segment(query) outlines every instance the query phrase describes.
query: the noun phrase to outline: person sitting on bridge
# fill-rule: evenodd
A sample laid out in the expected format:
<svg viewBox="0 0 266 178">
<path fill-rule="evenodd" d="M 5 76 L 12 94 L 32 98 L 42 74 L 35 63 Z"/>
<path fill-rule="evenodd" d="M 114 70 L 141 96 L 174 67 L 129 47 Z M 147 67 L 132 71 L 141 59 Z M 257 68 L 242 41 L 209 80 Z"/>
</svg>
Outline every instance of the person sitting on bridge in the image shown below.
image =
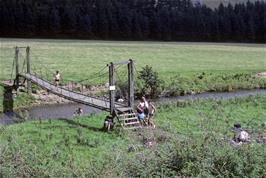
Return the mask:
<svg viewBox="0 0 266 178">
<path fill-rule="evenodd" d="M 54 81 L 56 86 L 58 86 L 61 78 L 59 71 L 55 71 L 57 72 L 54 74 Z"/>
<path fill-rule="evenodd" d="M 116 97 L 116 101 L 120 103 L 123 103 L 125 101 L 121 95 L 117 95 Z"/>
</svg>

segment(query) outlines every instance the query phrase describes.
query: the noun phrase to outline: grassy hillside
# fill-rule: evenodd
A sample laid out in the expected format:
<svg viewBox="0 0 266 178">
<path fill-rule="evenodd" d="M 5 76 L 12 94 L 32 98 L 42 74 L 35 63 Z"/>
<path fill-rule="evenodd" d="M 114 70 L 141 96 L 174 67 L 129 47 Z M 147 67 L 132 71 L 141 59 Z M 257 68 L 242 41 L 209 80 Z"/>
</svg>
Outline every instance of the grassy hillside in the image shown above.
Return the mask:
<svg viewBox="0 0 266 178">
<path fill-rule="evenodd" d="M 203 3 L 210 7 L 214 8 L 218 7 L 220 3 L 222 3 L 226 5 L 229 3 L 231 3 L 233 5 L 237 3 L 245 3 L 249 1 L 251 2 L 262 1 L 266 1 L 264 0 L 192 0 L 192 2 L 198 2 Z"/>
<path fill-rule="evenodd" d="M 0 128 L 0 177 L 7 177 L 121 177 L 172 177 L 178 175 L 186 177 L 265 177 L 265 170 L 266 163 L 263 156 L 266 152 L 265 145 L 255 143 L 254 139 L 264 130 L 261 124 L 265 122 L 266 99 L 263 95 L 249 98 L 224 101 L 199 101 L 192 103 L 173 105 L 165 105 L 158 107 L 158 113 L 155 120 L 158 129 L 152 130 L 142 130 L 138 132 L 121 132 L 117 130 L 110 133 L 105 133 L 100 131 L 103 121 L 104 115 L 100 115 L 89 117 L 78 118 L 71 120 L 32 121 Z M 252 142 L 237 149 L 230 146 L 229 141 L 233 135 L 231 128 L 235 122 L 239 122 L 250 132 Z M 153 148 L 146 148 L 144 144 L 145 139 L 153 140 Z"/>
</svg>

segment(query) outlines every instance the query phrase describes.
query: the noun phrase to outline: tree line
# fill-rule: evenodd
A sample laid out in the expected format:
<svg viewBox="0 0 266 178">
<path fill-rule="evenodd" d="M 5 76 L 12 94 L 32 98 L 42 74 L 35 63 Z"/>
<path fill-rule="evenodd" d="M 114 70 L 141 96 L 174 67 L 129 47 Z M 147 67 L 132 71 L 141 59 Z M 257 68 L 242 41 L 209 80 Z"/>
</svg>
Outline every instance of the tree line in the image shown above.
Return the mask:
<svg viewBox="0 0 266 178">
<path fill-rule="evenodd" d="M 266 42 L 266 2 L 261 1 L 236 4 L 234 6 L 230 4 L 226 5 L 220 4 L 219 8 L 213 9 L 199 3 L 193 3 L 189 0 L 37 0 L 0 0 L 0 36 L 5 37 L 36 37 L 102 39 L 119 40 L 153 40 L 176 41 L 219 41 L 252 42 Z"/>
</svg>

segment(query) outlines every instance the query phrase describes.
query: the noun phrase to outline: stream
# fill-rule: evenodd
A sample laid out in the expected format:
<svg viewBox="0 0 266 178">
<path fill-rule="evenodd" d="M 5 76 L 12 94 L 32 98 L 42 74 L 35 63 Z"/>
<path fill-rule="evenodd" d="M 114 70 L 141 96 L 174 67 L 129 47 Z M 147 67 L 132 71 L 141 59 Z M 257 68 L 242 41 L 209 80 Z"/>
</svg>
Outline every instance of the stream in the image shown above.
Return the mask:
<svg viewBox="0 0 266 178">
<path fill-rule="evenodd" d="M 55 104 L 49 105 L 35 106 L 28 108 L 9 113 L 0 113 L 0 125 L 8 125 L 23 122 L 27 120 L 53 119 L 58 119 L 62 118 L 66 119 L 71 119 L 74 117 L 74 113 L 78 107 L 83 108 L 83 113 L 82 115 L 86 116 L 102 112 L 101 110 L 88 106 L 80 104 L 74 103 L 68 103 L 64 104 Z M 163 103 L 188 101 L 202 99 L 210 99 L 221 100 L 228 99 L 245 97 L 252 96 L 260 94 L 266 95 L 266 89 L 258 89 L 256 90 L 242 90 L 231 92 L 208 92 L 200 94 L 172 97 L 168 98 L 164 97 L 160 98 L 155 101 L 157 103 Z"/>
</svg>

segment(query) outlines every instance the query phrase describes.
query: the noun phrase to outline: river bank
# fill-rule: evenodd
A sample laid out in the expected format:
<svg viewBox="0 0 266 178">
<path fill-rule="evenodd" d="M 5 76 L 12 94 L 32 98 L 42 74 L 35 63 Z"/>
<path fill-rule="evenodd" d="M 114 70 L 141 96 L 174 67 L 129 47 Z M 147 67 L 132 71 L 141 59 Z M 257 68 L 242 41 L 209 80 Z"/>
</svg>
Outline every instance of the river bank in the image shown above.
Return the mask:
<svg viewBox="0 0 266 178">
<path fill-rule="evenodd" d="M 101 112 L 100 110 L 95 108 L 80 104 L 71 102 L 52 94 L 49 94 L 45 91 L 39 93 L 43 95 L 40 99 L 44 97 L 45 99 L 43 103 L 41 99 L 37 104 L 33 105 L 35 106 L 30 106 L 26 108 L 19 109 L 14 112 L 6 113 L 0 113 L 0 125 L 7 125 L 15 123 L 22 122 L 29 120 L 57 119 L 64 118 L 71 119 L 76 116 L 73 115 L 77 108 L 82 108 L 84 112 L 83 114 L 84 116 L 94 114 Z M 228 92 L 208 92 L 199 94 L 183 96 L 171 97 L 163 97 L 153 100 L 156 105 L 187 102 L 201 100 L 223 100 L 234 99 L 258 95 L 266 95 L 266 90 L 238 90 L 240 91 Z M 54 100 L 58 98 L 61 102 Z M 49 96 L 48 99 L 43 96 Z"/>
<path fill-rule="evenodd" d="M 158 106 L 158 110 L 154 120 L 157 128 L 149 130 L 144 129 L 136 132 L 116 131 L 108 133 L 101 131 L 104 114 L 95 115 L 91 117 L 79 117 L 72 120 L 63 119 L 57 120 L 42 120 L 26 122 L 7 126 L 0 126 L 0 150 L 2 150 L 0 166 L 1 174 L 5 177 L 41 177 L 45 176 L 50 177 L 145 177 L 151 176 L 172 177 L 179 175 L 185 177 L 265 177 L 264 168 L 266 164 L 264 157 L 266 153 L 265 145 L 253 142 L 238 149 L 231 147 L 227 142 L 233 137 L 231 129 L 234 123 L 238 122 L 249 132 L 252 140 L 258 136 L 263 130 L 262 124 L 265 120 L 265 109 L 266 95 L 224 100 L 207 100 L 201 101 L 197 100 L 181 107 L 174 104 Z M 156 144 L 147 148 L 143 143 L 146 139 L 150 139 Z"/>
</svg>

